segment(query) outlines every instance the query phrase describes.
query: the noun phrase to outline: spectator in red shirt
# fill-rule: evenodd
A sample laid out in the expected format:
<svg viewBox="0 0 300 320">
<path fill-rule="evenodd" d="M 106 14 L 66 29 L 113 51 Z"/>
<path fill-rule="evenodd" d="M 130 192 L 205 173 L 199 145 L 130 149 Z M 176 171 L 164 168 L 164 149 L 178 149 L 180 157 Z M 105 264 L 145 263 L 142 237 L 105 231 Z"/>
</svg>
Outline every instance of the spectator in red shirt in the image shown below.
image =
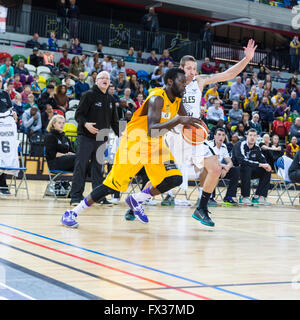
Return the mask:
<svg viewBox="0 0 300 320">
<path fill-rule="evenodd" d="M 9 95 L 11 100 L 15 100 L 14 99 L 16 95 L 16 93 L 14 89 L 14 85 L 12 81 L 10 81 L 9 83 L 8 81 L 7 87 L 5 91 L 7 91 Z"/>
<path fill-rule="evenodd" d="M 20 90 L 22 90 L 22 86 L 23 86 L 21 81 L 20 80 L 20 74 L 15 73 L 17 74 L 14 75 L 14 79 L 13 84 L 14 90 L 21 92 Z"/>
<path fill-rule="evenodd" d="M 214 73 L 214 68 L 210 63 L 210 59 L 207 57 L 206 57 L 203 64 L 201 66 L 201 72 L 204 74 L 210 74 Z"/>
<path fill-rule="evenodd" d="M 60 58 L 59 63 L 59 67 L 61 71 L 69 72 L 69 68 L 71 63 L 71 61 L 68 57 L 68 50 L 64 50 L 63 52 L 63 56 Z"/>
<path fill-rule="evenodd" d="M 137 100 L 135 102 L 135 108 L 136 110 L 140 108 L 142 105 L 144 101 L 144 98 L 142 93 L 139 93 L 137 96 Z"/>
</svg>

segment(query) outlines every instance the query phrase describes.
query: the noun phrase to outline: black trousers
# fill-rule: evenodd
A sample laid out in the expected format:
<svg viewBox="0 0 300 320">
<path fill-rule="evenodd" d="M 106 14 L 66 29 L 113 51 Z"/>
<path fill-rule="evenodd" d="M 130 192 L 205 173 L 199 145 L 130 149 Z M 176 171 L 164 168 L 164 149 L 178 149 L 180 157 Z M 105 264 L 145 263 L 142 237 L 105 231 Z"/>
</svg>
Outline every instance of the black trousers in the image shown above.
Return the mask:
<svg viewBox="0 0 300 320">
<path fill-rule="evenodd" d="M 81 200 L 83 199 L 83 194 L 85 185 L 85 181 L 88 169 L 90 165 L 92 184 L 92 188 L 94 189 L 102 183 L 103 179 L 103 165 L 98 163 L 96 157 L 96 153 L 98 149 L 104 142 L 95 140 L 79 134 L 78 139 L 78 144 L 73 174 L 72 185 L 71 193 L 70 194 L 72 199 Z"/>
<path fill-rule="evenodd" d="M 240 167 L 232 167 L 228 172 L 224 178 L 229 180 L 229 183 L 226 194 L 226 197 L 236 197 L 237 189 L 240 176 Z"/>
<path fill-rule="evenodd" d="M 255 194 L 259 196 L 267 197 L 268 191 L 270 186 L 271 172 L 268 172 L 264 169 L 259 167 L 241 166 L 240 168 L 241 190 L 241 195 L 244 197 L 250 197 L 251 179 L 255 179 L 259 178 L 259 183 Z"/>
<path fill-rule="evenodd" d="M 58 170 L 67 171 L 71 171 L 73 172 L 74 170 L 76 155 L 63 155 L 65 156 L 57 157 L 57 158 L 53 160 L 48 162 L 48 165 L 51 170 Z"/>
<path fill-rule="evenodd" d="M 291 181 L 298 183 L 300 183 L 300 169 L 299 169 L 295 171 L 294 171 L 290 173 L 289 172 L 289 177 Z"/>
<path fill-rule="evenodd" d="M 6 182 L 6 174 L 0 174 L 0 187 L 4 188 L 8 188 L 8 186 Z M 1 193 L 1 189 L 0 191 Z"/>
<path fill-rule="evenodd" d="M 236 197 L 237 190 L 240 174 L 240 167 L 232 167 L 223 179 L 229 180 L 229 184 L 227 188 L 227 191 L 225 197 Z M 214 190 L 211 195 L 211 196 L 213 199 L 216 195 L 216 191 Z"/>
</svg>

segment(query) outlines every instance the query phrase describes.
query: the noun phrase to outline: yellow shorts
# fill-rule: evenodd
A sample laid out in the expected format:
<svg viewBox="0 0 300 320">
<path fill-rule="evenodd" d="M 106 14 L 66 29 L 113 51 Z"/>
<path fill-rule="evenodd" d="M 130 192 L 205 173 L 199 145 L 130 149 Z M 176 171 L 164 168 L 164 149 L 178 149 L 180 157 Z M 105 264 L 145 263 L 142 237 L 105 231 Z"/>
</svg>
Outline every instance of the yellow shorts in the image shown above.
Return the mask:
<svg viewBox="0 0 300 320">
<path fill-rule="evenodd" d="M 122 192 L 126 192 L 130 181 L 134 178 L 139 171 L 144 167 L 148 177 L 154 188 L 158 185 L 167 177 L 177 175 L 181 176 L 181 172 L 178 169 L 173 156 L 168 148 L 165 144 L 163 139 L 153 139 L 151 143 L 143 143 L 128 140 L 123 135 L 115 157 L 113 167 L 104 181 L 103 184 L 114 190 Z"/>
</svg>

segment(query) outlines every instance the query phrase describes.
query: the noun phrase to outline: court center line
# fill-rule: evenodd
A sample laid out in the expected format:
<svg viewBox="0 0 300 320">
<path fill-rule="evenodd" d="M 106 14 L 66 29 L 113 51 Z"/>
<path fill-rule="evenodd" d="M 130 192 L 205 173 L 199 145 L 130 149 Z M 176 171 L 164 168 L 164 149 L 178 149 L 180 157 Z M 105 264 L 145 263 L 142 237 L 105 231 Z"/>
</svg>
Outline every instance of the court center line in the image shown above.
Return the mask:
<svg viewBox="0 0 300 320">
<path fill-rule="evenodd" d="M 81 257 L 50 247 L 41 244 L 25 239 L 19 237 L 0 231 L 0 234 L 28 243 L 59 253 L 75 258 L 80 260 L 106 268 L 110 270 L 119 272 L 133 277 L 142 280 L 155 284 L 166 287 L 173 287 L 167 284 L 148 278 L 120 269 L 100 263 L 92 260 Z M 198 298 L 205 300 L 213 300 L 213 299 L 188 291 L 178 288 L 180 289 L 173 289 L 175 290 L 185 294 L 191 295 Z"/>
<path fill-rule="evenodd" d="M 205 283 L 171 273 L 165 271 L 150 267 L 140 264 L 127 260 L 109 255 L 96 251 L 81 247 L 65 242 L 48 237 L 39 234 L 33 233 L 29 231 L 15 227 L 0 223 L 0 226 L 19 231 L 28 234 L 55 242 L 75 248 L 88 252 L 103 256 L 105 257 L 132 265 L 149 270 L 172 277 L 193 283 L 200 285 L 206 285 Z M 213 289 L 244 298 L 250 300 L 256 300 L 258 299 L 243 294 L 214 286 Z"/>
</svg>

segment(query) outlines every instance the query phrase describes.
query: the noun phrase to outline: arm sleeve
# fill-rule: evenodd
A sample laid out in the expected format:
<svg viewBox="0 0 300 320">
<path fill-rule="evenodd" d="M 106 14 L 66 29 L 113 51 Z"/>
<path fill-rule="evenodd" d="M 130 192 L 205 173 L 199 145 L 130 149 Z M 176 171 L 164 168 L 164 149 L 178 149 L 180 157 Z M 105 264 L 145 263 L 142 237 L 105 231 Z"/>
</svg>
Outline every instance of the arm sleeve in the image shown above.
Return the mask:
<svg viewBox="0 0 300 320">
<path fill-rule="evenodd" d="M 50 159 L 54 159 L 56 158 L 57 148 L 57 141 L 56 137 L 51 134 L 48 134 L 45 139 L 45 145 L 46 153 L 49 158 Z"/>
<path fill-rule="evenodd" d="M 77 109 L 75 115 L 75 120 L 79 123 L 81 123 L 84 127 L 84 125 L 87 121 L 86 117 L 88 113 L 90 108 L 90 104 L 89 97 L 87 93 L 84 93 L 81 98 Z"/>
</svg>

